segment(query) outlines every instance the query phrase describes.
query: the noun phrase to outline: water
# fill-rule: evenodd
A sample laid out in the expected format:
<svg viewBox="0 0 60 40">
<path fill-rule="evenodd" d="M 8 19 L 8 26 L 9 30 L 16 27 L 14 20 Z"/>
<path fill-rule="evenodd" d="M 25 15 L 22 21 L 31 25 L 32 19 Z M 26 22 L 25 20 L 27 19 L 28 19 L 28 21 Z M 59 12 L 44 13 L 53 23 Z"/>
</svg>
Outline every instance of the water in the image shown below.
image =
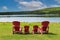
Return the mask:
<svg viewBox="0 0 60 40">
<path fill-rule="evenodd" d="M 36 22 L 47 21 L 45 20 L 52 22 L 60 22 L 60 17 L 48 17 L 50 18 L 42 17 L 0 17 L 0 22 L 10 22 L 14 21 L 27 22 Z"/>
</svg>

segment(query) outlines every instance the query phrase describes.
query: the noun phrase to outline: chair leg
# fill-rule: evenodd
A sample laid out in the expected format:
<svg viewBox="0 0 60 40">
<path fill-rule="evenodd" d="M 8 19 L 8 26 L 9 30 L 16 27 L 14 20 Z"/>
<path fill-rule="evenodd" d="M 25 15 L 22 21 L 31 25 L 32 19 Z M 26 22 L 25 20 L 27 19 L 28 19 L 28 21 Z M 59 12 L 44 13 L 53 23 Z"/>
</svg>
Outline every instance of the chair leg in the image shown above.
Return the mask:
<svg viewBox="0 0 60 40">
<path fill-rule="evenodd" d="M 13 33 L 14 35 L 14 30 Z"/>
<path fill-rule="evenodd" d="M 21 30 L 19 33 L 20 34 L 22 34 Z"/>
<path fill-rule="evenodd" d="M 25 34 L 29 34 L 29 32 L 25 32 Z"/>
</svg>

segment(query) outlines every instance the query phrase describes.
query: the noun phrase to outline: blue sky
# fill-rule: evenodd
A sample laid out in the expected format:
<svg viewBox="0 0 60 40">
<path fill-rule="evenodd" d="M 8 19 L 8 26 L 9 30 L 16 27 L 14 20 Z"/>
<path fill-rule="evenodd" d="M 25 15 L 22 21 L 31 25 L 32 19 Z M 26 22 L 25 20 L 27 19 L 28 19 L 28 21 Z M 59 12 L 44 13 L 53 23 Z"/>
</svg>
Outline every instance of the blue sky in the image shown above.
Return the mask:
<svg viewBox="0 0 60 40">
<path fill-rule="evenodd" d="M 0 12 L 13 11 L 29 11 L 36 10 L 49 7 L 60 7 L 60 0 L 0 0 Z"/>
</svg>

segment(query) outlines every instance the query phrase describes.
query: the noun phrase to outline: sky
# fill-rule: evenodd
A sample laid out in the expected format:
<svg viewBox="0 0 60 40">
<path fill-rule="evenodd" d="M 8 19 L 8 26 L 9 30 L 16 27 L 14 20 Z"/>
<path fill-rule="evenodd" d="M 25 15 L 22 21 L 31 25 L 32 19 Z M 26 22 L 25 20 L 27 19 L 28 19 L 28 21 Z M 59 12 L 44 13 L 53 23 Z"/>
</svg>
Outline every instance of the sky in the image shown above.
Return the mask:
<svg viewBox="0 0 60 40">
<path fill-rule="evenodd" d="M 60 7 L 60 0 L 0 0 L 0 12 L 9 12 L 14 11 L 12 12 L 21 11 L 29 11 L 41 9 L 45 8 L 54 7 Z"/>
</svg>

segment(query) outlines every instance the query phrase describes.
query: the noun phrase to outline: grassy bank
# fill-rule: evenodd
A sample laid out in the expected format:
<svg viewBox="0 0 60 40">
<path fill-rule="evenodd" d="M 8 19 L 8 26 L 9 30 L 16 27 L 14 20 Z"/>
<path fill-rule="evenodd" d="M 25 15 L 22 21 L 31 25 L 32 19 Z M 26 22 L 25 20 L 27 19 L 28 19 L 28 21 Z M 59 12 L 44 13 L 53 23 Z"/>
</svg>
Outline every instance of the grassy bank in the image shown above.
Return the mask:
<svg viewBox="0 0 60 40">
<path fill-rule="evenodd" d="M 44 35 L 38 34 L 30 34 L 26 35 L 22 34 L 18 35 L 20 34 L 14 34 L 13 36 L 12 31 L 12 23 L 8 22 L 0 22 L 0 40 L 60 40 L 60 22 L 51 22 L 49 25 L 50 29 L 49 27 L 49 34 L 42 34 Z M 24 25 L 29 25 L 30 27 L 30 33 L 34 24 L 35 25 L 41 26 L 41 23 L 37 22 L 29 22 L 31 23 L 25 22 L 21 22 L 21 26 L 23 29 Z"/>
</svg>

